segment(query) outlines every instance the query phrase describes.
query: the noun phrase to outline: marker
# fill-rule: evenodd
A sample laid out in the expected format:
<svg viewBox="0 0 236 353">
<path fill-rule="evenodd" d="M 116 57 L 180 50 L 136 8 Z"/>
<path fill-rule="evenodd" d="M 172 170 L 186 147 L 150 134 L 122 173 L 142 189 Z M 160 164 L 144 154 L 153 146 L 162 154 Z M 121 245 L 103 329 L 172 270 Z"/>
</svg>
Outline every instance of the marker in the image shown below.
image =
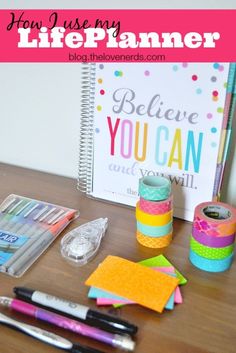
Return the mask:
<svg viewBox="0 0 236 353">
<path fill-rule="evenodd" d="M 24 214 L 24 218 L 25 218 L 33 212 L 39 205 L 37 202 L 29 211 Z"/>
<path fill-rule="evenodd" d="M 53 333 L 37 327 L 20 322 L 0 313 L 0 323 L 7 325 L 9 327 L 14 328 L 36 339 L 44 342 L 58 348 L 62 349 L 67 350 L 72 353 L 103 353 L 103 352 L 89 347 L 83 346 L 79 344 L 74 344 L 68 340 L 60 336 Z"/>
<path fill-rule="evenodd" d="M 56 207 L 51 208 L 45 215 L 43 215 L 39 220 L 39 222 L 41 222 L 45 219 L 52 213 L 56 210 Z"/>
<path fill-rule="evenodd" d="M 70 215 L 66 218 L 62 220 L 57 224 L 53 226 L 48 230 L 41 232 L 41 233 L 31 237 L 9 260 L 9 261 L 2 266 L 6 271 L 12 275 L 14 275 L 22 271 L 27 265 L 27 264 L 31 262 L 40 255 L 45 248 L 50 244 L 57 234 L 63 230 L 69 223 L 71 218 L 73 218 L 75 213 L 74 211 L 70 211 Z"/>
<path fill-rule="evenodd" d="M 27 202 L 16 214 L 16 216 L 17 216 L 27 208 L 31 203 L 31 201 Z"/>
<path fill-rule="evenodd" d="M 14 206 L 12 206 L 8 212 L 10 214 L 19 206 L 23 203 L 23 199 L 19 200 Z"/>
<path fill-rule="evenodd" d="M 19 217 L 20 216 L 17 216 L 13 213 L 6 212 L 2 218 L 0 222 L 0 229 L 8 231 L 11 231 L 11 229 L 16 227 L 17 225 L 18 227 Z"/>
<path fill-rule="evenodd" d="M 46 207 L 43 207 L 43 209 L 39 211 L 35 217 L 34 218 L 33 217 L 34 221 L 38 220 L 39 216 L 40 217 L 46 210 L 47 212 L 48 206 L 44 206 Z"/>
<path fill-rule="evenodd" d="M 124 320 L 93 310 L 86 306 L 79 304 L 45 293 L 38 291 L 33 290 L 25 287 L 14 287 L 14 293 L 21 299 L 33 302 L 69 315 L 78 318 L 88 324 L 94 326 L 101 328 L 101 329 L 116 333 L 133 335 L 137 332 L 138 328 L 134 325 Z"/>
<path fill-rule="evenodd" d="M 60 210 L 58 213 L 48 220 L 48 224 L 52 224 L 57 218 L 64 214 L 65 211 L 64 210 Z"/>
<path fill-rule="evenodd" d="M 12 198 L 14 199 L 10 199 L 1 209 L 1 212 L 5 212 L 8 208 L 9 207 L 16 201 L 16 198 Z"/>
<path fill-rule="evenodd" d="M 112 346 L 123 349 L 129 351 L 133 351 L 135 346 L 135 342 L 128 336 L 123 336 L 116 334 L 109 333 L 82 323 L 63 316 L 49 311 L 30 304 L 18 299 L 14 299 L 5 297 L 0 297 L 0 304 L 13 310 L 27 315 L 35 318 L 39 320 L 47 322 L 59 327 L 60 327 L 87 337 L 89 337 Z"/>
<path fill-rule="evenodd" d="M 16 212 L 17 213 L 12 214 L 13 218 L 12 218 L 7 226 L 7 230 L 13 232 L 13 233 L 18 231 L 18 230 L 22 225 L 21 221 L 22 222 L 20 214 L 22 212 L 31 204 L 31 201 L 27 202 Z M 6 229 L 5 227 L 4 229 Z"/>
<path fill-rule="evenodd" d="M 55 219 L 54 220 L 52 223 L 54 225 L 59 222 L 62 218 L 67 217 L 70 211 L 67 211 L 64 215 L 64 213 L 59 216 L 61 217 L 58 217 Z"/>
</svg>

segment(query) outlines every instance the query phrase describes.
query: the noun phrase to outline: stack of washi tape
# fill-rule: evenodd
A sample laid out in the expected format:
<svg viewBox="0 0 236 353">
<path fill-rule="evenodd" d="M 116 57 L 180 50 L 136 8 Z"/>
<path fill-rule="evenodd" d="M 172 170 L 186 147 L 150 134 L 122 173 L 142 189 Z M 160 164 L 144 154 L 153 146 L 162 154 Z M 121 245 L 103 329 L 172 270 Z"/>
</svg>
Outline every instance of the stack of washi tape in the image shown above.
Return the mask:
<svg viewBox="0 0 236 353">
<path fill-rule="evenodd" d="M 191 239 L 190 240 L 190 253 L 189 258 L 193 265 L 202 270 L 213 272 L 221 272 L 229 269 L 232 263 L 234 254 L 234 245 L 236 226 L 236 222 L 235 209 L 229 205 L 219 202 L 206 202 L 198 205 L 195 210 Z"/>
<path fill-rule="evenodd" d="M 155 248 L 162 248 L 168 246 L 172 239 L 173 208 L 173 199 L 171 193 L 171 182 L 166 178 L 158 176 L 147 176 L 139 180 L 139 190 L 140 200 L 137 202 L 136 209 L 137 231 L 136 236 L 138 242 L 146 247 Z"/>
</svg>

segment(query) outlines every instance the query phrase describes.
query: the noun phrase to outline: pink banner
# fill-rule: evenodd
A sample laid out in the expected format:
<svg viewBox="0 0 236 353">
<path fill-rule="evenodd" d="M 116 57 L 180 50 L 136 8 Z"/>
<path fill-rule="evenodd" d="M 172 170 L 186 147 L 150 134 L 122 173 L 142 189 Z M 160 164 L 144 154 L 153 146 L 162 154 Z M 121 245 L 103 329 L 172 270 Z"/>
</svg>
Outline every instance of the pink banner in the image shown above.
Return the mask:
<svg viewBox="0 0 236 353">
<path fill-rule="evenodd" d="M 234 25 L 236 18 L 236 10 L 0 10 L 0 62 L 7 62 L 133 62 L 155 62 L 159 61 L 172 62 L 184 61 L 193 62 L 212 62 L 216 61 L 225 62 L 231 62 L 236 61 L 236 50 L 234 34 Z"/>
</svg>

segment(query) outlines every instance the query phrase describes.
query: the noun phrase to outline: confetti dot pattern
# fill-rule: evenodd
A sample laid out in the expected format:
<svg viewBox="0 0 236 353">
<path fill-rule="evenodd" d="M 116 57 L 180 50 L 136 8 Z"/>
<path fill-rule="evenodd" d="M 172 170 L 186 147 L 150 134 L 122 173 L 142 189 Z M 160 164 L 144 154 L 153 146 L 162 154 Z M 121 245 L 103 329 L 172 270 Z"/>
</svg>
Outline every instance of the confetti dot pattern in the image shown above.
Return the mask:
<svg viewBox="0 0 236 353">
<path fill-rule="evenodd" d="M 122 77 L 123 76 L 123 72 L 121 71 L 116 70 L 114 73 L 115 76 L 118 77 Z"/>
</svg>

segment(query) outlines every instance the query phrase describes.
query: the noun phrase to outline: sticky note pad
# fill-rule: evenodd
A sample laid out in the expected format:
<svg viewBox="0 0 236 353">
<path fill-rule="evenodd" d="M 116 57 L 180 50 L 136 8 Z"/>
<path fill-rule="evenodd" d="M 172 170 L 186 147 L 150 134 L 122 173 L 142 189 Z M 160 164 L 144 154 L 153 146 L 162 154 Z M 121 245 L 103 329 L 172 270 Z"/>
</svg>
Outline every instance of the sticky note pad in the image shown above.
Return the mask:
<svg viewBox="0 0 236 353">
<path fill-rule="evenodd" d="M 85 283 L 86 285 L 96 287 L 125 298 L 158 312 L 162 312 L 171 295 L 177 286 L 179 281 L 178 279 L 157 271 L 153 271 L 152 269 L 119 257 L 113 256 L 108 256 L 98 267 L 87 280 Z"/>
<path fill-rule="evenodd" d="M 115 308 L 120 307 L 126 304 L 137 304 L 126 299 L 107 292 L 103 290 L 93 287 L 91 287 L 88 293 L 88 297 L 91 298 L 96 299 L 97 305 L 113 305 Z M 174 306 L 174 302 L 179 303 L 180 301 L 180 296 L 182 300 L 182 298 L 180 292 L 178 291 L 179 287 L 176 287 L 175 291 L 172 294 L 169 299 L 165 306 L 165 309 L 172 310 L 173 310 Z M 161 272 L 168 273 L 168 274 L 176 277 L 174 267 L 154 267 L 156 268 L 151 268 L 153 269 Z"/>
<path fill-rule="evenodd" d="M 159 267 L 161 266 L 166 267 L 173 266 L 173 265 L 164 255 L 160 255 L 158 256 L 141 261 L 139 263 L 145 266 L 152 267 L 158 266 Z M 175 267 L 175 271 L 179 280 L 179 285 L 183 285 L 187 283 L 187 280 Z"/>
</svg>

